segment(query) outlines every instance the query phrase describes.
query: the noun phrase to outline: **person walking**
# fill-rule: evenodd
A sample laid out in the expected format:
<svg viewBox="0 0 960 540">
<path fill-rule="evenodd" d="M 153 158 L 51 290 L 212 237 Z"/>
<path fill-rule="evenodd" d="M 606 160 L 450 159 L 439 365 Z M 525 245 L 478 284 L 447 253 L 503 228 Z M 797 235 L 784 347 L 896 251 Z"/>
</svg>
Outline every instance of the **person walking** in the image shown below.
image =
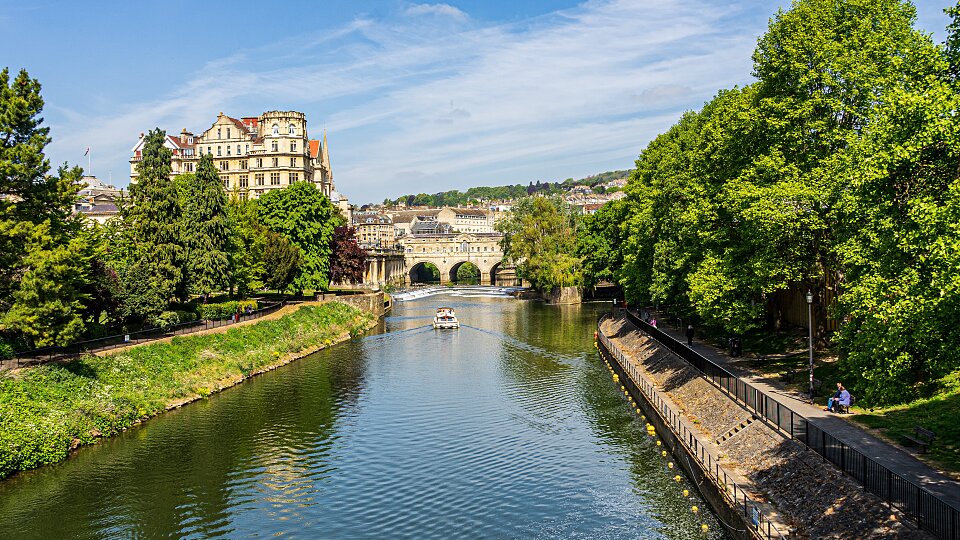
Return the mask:
<svg viewBox="0 0 960 540">
<path fill-rule="evenodd" d="M 688 347 L 692 347 L 692 343 L 694 336 L 695 332 L 694 328 L 692 324 L 689 324 L 686 330 L 687 343 Z"/>
</svg>

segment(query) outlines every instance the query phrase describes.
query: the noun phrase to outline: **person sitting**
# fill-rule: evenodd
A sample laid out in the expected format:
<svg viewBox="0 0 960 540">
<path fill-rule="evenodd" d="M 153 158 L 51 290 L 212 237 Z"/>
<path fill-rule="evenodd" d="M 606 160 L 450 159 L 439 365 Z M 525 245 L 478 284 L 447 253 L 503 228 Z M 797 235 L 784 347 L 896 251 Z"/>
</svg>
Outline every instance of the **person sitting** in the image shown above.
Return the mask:
<svg viewBox="0 0 960 540">
<path fill-rule="evenodd" d="M 843 384 L 838 382 L 836 391 L 832 397 L 828 399 L 827 407 L 823 410 L 835 413 L 834 408 L 838 402 L 844 389 Z"/>
<path fill-rule="evenodd" d="M 852 401 L 851 395 L 846 388 L 843 388 L 840 395 L 838 403 L 837 412 L 841 412 L 848 411 Z"/>
</svg>

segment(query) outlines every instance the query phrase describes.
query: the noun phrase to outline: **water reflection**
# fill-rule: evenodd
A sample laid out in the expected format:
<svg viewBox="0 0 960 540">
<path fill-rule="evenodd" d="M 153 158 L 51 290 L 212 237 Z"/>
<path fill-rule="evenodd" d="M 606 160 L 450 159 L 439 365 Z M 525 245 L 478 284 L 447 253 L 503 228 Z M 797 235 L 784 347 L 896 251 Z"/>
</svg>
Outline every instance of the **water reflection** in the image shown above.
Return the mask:
<svg viewBox="0 0 960 540">
<path fill-rule="evenodd" d="M 164 536 L 231 537 L 282 535 L 334 538 L 385 537 L 620 538 L 700 538 L 700 519 L 688 511 L 691 504 L 706 507 L 701 501 L 684 499 L 654 444 L 613 383 L 592 347 L 592 329 L 603 304 L 559 308 L 508 299 L 438 297 L 400 304 L 373 334 L 319 353 L 77 453 L 65 463 L 18 476 L 0 484 L 0 535 L 19 538 Z M 455 306 L 463 326 L 459 331 L 435 331 L 429 325 L 436 307 L 442 304 Z M 707 516 L 712 537 L 719 538 L 718 524 Z"/>
</svg>

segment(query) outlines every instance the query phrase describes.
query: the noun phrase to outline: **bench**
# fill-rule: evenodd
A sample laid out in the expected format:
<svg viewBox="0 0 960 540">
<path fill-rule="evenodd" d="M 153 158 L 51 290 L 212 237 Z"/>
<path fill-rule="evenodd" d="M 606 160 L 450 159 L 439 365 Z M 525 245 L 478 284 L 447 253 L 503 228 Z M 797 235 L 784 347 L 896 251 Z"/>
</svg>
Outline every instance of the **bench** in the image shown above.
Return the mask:
<svg viewBox="0 0 960 540">
<path fill-rule="evenodd" d="M 904 438 L 920 448 L 920 453 L 926 453 L 928 446 L 932 443 L 936 436 L 934 432 L 918 426 L 913 429 L 915 436 L 906 435 Z"/>
</svg>

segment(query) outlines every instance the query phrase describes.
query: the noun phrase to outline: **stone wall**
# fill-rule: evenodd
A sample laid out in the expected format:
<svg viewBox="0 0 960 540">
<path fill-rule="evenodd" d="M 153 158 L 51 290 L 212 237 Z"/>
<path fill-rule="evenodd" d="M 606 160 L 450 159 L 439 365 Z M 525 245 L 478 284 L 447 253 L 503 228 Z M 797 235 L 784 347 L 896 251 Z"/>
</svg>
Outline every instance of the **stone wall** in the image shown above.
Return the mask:
<svg viewBox="0 0 960 540">
<path fill-rule="evenodd" d="M 323 300 L 337 301 L 357 308 L 364 312 L 371 313 L 380 319 L 384 314 L 384 293 L 380 291 L 370 293 L 351 295 L 339 295 L 334 298 L 332 295 L 324 295 Z"/>
<path fill-rule="evenodd" d="M 931 538 L 902 520 L 902 515 L 893 515 L 882 500 L 866 492 L 817 455 L 764 423 L 701 377 L 698 371 L 623 320 L 608 320 L 600 328 L 638 367 L 643 377 L 667 394 L 683 414 L 712 445 L 711 453 L 716 452 L 721 466 L 746 478 L 754 490 L 753 497 L 771 504 L 784 522 L 792 529 L 791 538 Z"/>
</svg>

